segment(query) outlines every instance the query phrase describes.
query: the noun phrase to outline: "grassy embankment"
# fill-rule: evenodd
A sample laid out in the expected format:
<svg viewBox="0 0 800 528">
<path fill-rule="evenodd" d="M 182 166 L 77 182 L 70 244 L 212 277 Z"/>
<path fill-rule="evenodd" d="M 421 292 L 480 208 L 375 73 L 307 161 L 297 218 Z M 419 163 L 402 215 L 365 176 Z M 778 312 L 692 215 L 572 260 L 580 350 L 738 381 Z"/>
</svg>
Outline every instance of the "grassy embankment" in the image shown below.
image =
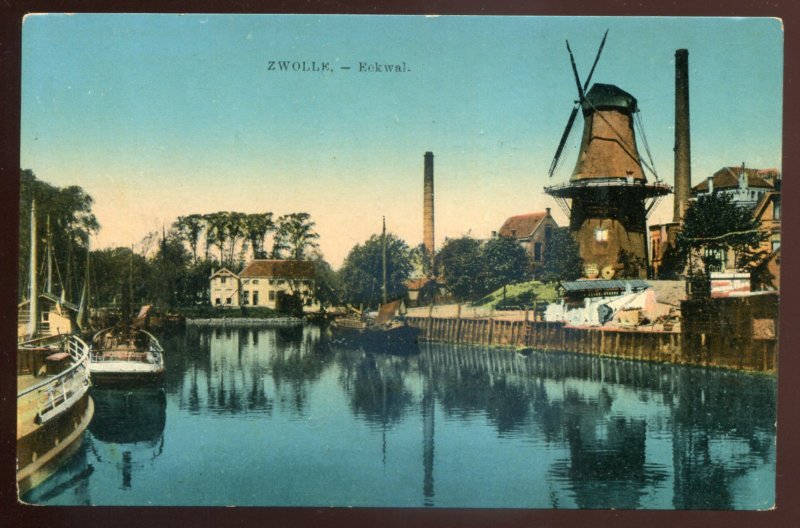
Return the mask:
<svg viewBox="0 0 800 528">
<path fill-rule="evenodd" d="M 529 281 L 506 286 L 506 298 L 504 303 L 503 298 L 503 289 L 502 287 L 474 302 L 473 306 L 487 309 L 502 310 L 521 310 L 527 308 L 532 308 L 536 302 L 554 302 L 559 299 L 556 290 L 556 283 L 544 283 L 537 281 Z"/>
</svg>

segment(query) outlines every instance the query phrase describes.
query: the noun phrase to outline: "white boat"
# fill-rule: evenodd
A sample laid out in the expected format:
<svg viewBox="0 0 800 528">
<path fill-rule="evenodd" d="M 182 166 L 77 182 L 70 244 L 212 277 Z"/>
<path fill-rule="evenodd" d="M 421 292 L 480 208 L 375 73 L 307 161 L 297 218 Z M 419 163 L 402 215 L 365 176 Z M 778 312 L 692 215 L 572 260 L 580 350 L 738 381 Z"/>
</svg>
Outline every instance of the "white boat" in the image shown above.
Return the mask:
<svg viewBox="0 0 800 528">
<path fill-rule="evenodd" d="M 89 365 L 93 383 L 97 385 L 106 384 L 122 384 L 143 385 L 161 382 L 165 371 L 162 347 L 155 336 L 142 329 L 136 329 L 120 330 L 113 327 L 98 332 L 93 338 Z"/>
</svg>

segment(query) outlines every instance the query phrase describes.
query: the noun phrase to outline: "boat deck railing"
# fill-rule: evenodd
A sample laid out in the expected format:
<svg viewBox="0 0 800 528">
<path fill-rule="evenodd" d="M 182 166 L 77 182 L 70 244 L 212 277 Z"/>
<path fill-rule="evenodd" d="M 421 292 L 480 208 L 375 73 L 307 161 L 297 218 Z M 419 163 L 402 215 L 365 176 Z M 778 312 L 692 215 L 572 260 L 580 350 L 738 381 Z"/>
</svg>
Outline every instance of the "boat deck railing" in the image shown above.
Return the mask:
<svg viewBox="0 0 800 528">
<path fill-rule="evenodd" d="M 88 364 L 89 354 L 89 347 L 80 337 L 69 335 L 62 337 L 62 350 L 68 353 L 72 361 L 72 365 L 61 373 L 48 378 L 21 391 L 17 395 L 18 399 L 36 392 L 37 415 L 36 419 L 39 424 L 44 423 L 67 409 L 87 391 L 90 385 Z"/>
</svg>

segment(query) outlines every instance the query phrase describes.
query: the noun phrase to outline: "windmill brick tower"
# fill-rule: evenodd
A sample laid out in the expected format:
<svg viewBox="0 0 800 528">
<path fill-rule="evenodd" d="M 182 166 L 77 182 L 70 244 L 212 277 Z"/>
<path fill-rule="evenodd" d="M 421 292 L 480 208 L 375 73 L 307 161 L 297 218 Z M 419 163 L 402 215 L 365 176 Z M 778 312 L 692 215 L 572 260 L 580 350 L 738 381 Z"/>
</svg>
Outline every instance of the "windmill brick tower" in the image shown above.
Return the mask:
<svg viewBox="0 0 800 528">
<path fill-rule="evenodd" d="M 660 198 L 672 191 L 669 186 L 658 182 L 648 183 L 642 165 L 650 167 L 639 155 L 634 128 L 635 117 L 638 110 L 637 100 L 630 94 L 614 85 L 596 83 L 585 93 L 603 47 L 602 43 L 585 85 L 581 84 L 568 42 L 567 44 L 578 89 L 579 99 L 569 119 L 550 170 L 552 176 L 579 108 L 584 116 L 584 127 L 578 157 L 568 184 L 546 187 L 545 192 L 554 197 L 570 219 L 569 229 L 578 244 L 584 264 L 584 275 L 589 278 L 606 278 L 623 277 L 646 278 L 648 264 L 646 219 Z"/>
</svg>

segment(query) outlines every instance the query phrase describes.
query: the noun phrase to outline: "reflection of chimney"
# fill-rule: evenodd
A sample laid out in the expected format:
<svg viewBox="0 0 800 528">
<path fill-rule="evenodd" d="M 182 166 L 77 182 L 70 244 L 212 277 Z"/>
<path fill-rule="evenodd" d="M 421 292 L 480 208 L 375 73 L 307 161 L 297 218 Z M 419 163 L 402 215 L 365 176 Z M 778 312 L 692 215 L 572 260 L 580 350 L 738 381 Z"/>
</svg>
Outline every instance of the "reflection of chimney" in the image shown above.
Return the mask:
<svg viewBox="0 0 800 528">
<path fill-rule="evenodd" d="M 434 252 L 434 185 L 433 160 L 434 156 L 432 152 L 426 152 L 424 156 L 424 193 L 423 216 L 423 242 L 430 255 L 433 256 Z"/>
<path fill-rule="evenodd" d="M 689 96 L 688 67 L 688 50 L 680 49 L 675 51 L 675 144 L 674 151 L 675 155 L 674 170 L 674 222 L 679 222 L 682 218 L 688 203 L 691 182 L 690 127 Z"/>
</svg>

